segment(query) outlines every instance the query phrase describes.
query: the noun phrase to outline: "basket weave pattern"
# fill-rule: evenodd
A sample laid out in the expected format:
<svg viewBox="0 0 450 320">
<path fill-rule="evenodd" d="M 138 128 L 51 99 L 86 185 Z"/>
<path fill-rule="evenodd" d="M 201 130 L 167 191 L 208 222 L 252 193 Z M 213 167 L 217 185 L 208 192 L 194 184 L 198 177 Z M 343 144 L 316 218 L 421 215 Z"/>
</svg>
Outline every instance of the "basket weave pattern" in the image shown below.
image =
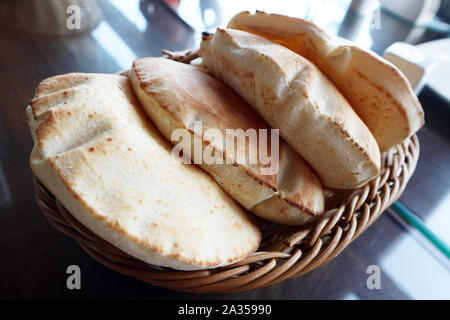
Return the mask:
<svg viewBox="0 0 450 320">
<path fill-rule="evenodd" d="M 362 188 L 346 194 L 339 194 L 327 191 L 326 213 L 313 223 L 306 226 L 288 226 L 271 223 L 264 226 L 262 242 L 257 252 L 238 262 L 228 266 L 215 269 L 196 271 L 179 271 L 150 265 L 128 255 L 97 236 L 77 221 L 51 193 L 35 178 L 35 186 L 37 203 L 50 223 L 58 230 L 75 239 L 86 252 L 102 264 L 120 273 L 134 277 L 153 285 L 164 287 L 179 291 L 200 293 L 215 292 L 235 292 L 266 287 L 290 278 L 294 278 L 323 265 L 334 258 L 373 223 L 387 207 L 391 205 L 403 192 L 416 166 L 419 155 L 419 142 L 415 135 L 381 155 L 381 174 Z M 190 50 L 182 54 L 189 57 L 186 61 L 171 52 L 165 52 L 170 58 L 189 63 L 195 57 Z"/>
</svg>

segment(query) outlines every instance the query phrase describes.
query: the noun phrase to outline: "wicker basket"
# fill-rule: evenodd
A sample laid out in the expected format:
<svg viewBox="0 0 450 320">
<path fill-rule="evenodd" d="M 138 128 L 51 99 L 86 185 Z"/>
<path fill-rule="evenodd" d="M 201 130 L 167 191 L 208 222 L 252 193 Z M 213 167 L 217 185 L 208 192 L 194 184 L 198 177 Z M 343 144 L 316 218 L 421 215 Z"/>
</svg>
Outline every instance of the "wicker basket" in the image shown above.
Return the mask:
<svg viewBox="0 0 450 320">
<path fill-rule="evenodd" d="M 147 264 L 132 257 L 118 249 L 96 235 L 78 222 L 63 206 L 39 181 L 35 179 L 35 186 L 37 203 L 50 223 L 57 229 L 76 240 L 87 253 L 104 265 L 120 273 L 131 276 L 153 285 L 164 287 L 179 291 L 199 293 L 216 292 L 235 292 L 267 287 L 287 279 L 294 278 L 321 266 L 333 259 L 376 220 L 384 210 L 392 204 L 402 193 L 415 169 L 419 154 L 419 142 L 415 135 L 382 154 L 382 170 L 378 177 L 360 189 L 344 194 L 340 194 L 327 191 L 326 213 L 312 224 L 300 227 L 275 224 L 264 225 L 262 242 L 257 252 L 232 265 L 215 269 L 196 271 L 178 271 Z M 188 63 L 197 57 L 196 51 L 185 51 L 181 53 L 164 52 L 168 58 Z"/>
</svg>

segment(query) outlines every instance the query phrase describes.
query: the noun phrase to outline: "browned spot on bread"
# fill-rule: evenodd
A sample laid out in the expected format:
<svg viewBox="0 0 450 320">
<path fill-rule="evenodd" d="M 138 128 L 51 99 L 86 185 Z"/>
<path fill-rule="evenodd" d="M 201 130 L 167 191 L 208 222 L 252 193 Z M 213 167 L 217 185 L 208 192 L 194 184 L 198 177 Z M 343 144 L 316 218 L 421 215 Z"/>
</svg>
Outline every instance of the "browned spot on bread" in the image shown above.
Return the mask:
<svg viewBox="0 0 450 320">
<path fill-rule="evenodd" d="M 363 80 L 373 87 L 379 92 L 382 94 L 395 106 L 397 111 L 401 114 L 403 118 L 407 119 L 407 115 L 406 112 L 399 101 L 392 96 L 392 94 L 379 85 L 371 81 L 361 72 L 353 68 L 353 71 Z M 405 120 L 406 131 L 410 131 L 409 123 Z M 374 101 L 372 105 L 372 106 L 378 109 L 379 109 L 378 105 Z M 388 109 L 385 110 L 388 111 Z"/>
<path fill-rule="evenodd" d="M 233 227 L 239 230 L 242 230 L 242 225 L 236 222 L 236 223 L 233 224 Z"/>
<path fill-rule="evenodd" d="M 298 209 L 309 215 L 316 216 L 319 214 L 313 211 L 308 208 L 304 207 L 300 205 L 295 201 L 293 201 L 287 198 L 284 198 L 284 199 L 289 205 Z"/>
<path fill-rule="evenodd" d="M 307 40 L 309 44 L 313 49 L 317 51 L 317 47 L 316 46 L 312 40 L 310 38 L 306 37 Z"/>
<path fill-rule="evenodd" d="M 263 101 L 266 106 L 272 106 L 276 100 L 277 99 L 276 94 L 273 89 L 273 88 L 265 86 L 262 86 L 260 89 L 260 94 Z"/>
<path fill-rule="evenodd" d="M 329 119 L 329 121 L 333 122 L 334 124 L 347 139 L 351 142 L 352 146 L 356 147 L 366 159 L 373 169 L 376 170 L 376 175 L 378 175 L 380 171 L 380 167 L 374 162 L 368 150 L 367 150 L 352 138 L 351 136 L 341 123 L 340 123 L 336 121 L 332 118 L 326 115 L 322 115 L 325 117 Z M 370 150 L 373 151 L 375 150 Z M 380 151 L 375 151 L 378 152 Z"/>
</svg>

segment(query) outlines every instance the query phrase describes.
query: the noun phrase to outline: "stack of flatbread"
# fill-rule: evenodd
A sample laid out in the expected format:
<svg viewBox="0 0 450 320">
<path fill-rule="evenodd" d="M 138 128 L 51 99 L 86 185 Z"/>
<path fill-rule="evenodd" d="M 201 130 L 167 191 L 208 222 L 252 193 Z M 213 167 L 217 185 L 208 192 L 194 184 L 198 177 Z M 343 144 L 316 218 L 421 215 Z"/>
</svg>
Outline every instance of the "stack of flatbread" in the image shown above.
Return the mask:
<svg viewBox="0 0 450 320">
<path fill-rule="evenodd" d="M 182 270 L 213 268 L 234 263 L 257 250 L 261 240 L 261 226 L 265 221 L 293 225 L 309 224 L 325 212 L 324 189 L 353 189 L 361 187 L 380 173 L 380 153 L 399 143 L 423 126 L 423 112 L 405 77 L 392 65 L 375 54 L 328 35 L 310 22 L 278 15 L 243 12 L 234 17 L 226 29 L 218 29 L 216 34 L 203 34 L 200 52 L 203 61 L 200 67 L 161 58 L 142 58 L 134 62 L 127 77 L 118 75 L 75 73 L 52 77 L 41 82 L 27 109 L 27 115 L 35 144 L 30 158 L 31 168 L 36 176 L 83 225 L 124 252 L 150 264 Z M 275 141 L 259 136 L 239 141 L 243 154 L 230 149 L 218 136 L 226 136 L 229 130 L 248 132 L 272 132 L 276 129 Z M 180 141 L 173 138 L 178 131 L 186 133 L 184 143 L 194 147 L 178 151 Z M 200 158 L 208 154 L 217 161 L 194 161 L 197 157 L 195 145 L 201 149 Z M 270 150 L 270 163 L 261 160 L 262 150 Z M 181 156 L 174 160 L 174 150 Z"/>
</svg>

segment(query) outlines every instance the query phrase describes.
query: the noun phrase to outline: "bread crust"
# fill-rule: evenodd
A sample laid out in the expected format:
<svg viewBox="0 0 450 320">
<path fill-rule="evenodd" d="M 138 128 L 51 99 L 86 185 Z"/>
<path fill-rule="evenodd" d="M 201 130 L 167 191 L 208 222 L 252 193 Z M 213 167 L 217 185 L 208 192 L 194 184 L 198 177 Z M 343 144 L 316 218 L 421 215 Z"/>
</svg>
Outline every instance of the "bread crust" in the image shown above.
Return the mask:
<svg viewBox="0 0 450 320">
<path fill-rule="evenodd" d="M 35 144 L 30 157 L 30 164 L 34 174 L 72 214 L 77 220 L 100 237 L 132 256 L 150 264 L 182 270 L 193 270 L 219 267 L 232 263 L 247 256 L 258 248 L 261 238 L 258 222 L 223 191 L 211 177 L 195 166 L 183 166 L 173 163 L 171 157 L 171 145 L 162 137 L 141 108 L 126 77 L 114 75 L 76 73 L 53 77 L 42 81 L 36 91 L 36 96 L 27 109 L 27 115 Z"/>
<path fill-rule="evenodd" d="M 254 15 L 247 12 L 242 12 L 233 17 L 228 24 L 228 28 L 238 29 L 260 35 L 292 50 L 316 64 L 333 82 L 348 101 L 359 116 L 372 132 L 382 152 L 403 141 L 421 128 L 424 123 L 424 112 L 408 81 L 401 71 L 389 62 L 373 52 L 359 47 L 349 41 L 330 35 L 313 23 L 303 19 L 290 17 L 258 11 Z"/>
<path fill-rule="evenodd" d="M 351 189 L 360 187 L 378 175 L 380 168 L 380 153 L 377 143 L 368 129 L 330 80 L 312 63 L 290 50 L 260 36 L 238 30 L 226 29 L 218 29 L 215 35 L 203 38 L 200 52 L 210 72 L 235 90 L 274 128 L 279 128 L 281 136 L 316 170 L 325 186 L 337 189 Z"/>
<path fill-rule="evenodd" d="M 248 161 L 250 151 L 258 152 L 259 139 L 255 145 L 246 139 L 245 144 L 246 155 L 245 162 L 238 161 L 237 156 L 226 152 L 224 145 L 210 139 L 202 133 L 196 133 L 193 129 L 193 119 L 201 120 L 204 132 L 209 129 L 218 129 L 225 137 L 227 129 L 258 130 L 271 128 L 247 104 L 230 89 L 198 68 L 161 58 L 145 58 L 135 61 L 129 75 L 132 84 L 144 108 L 166 138 L 170 141 L 173 130 L 184 129 L 190 132 L 192 139 L 196 136 L 201 140 L 204 149 L 207 145 L 223 157 L 223 164 L 208 164 L 204 162 L 199 165 L 207 172 L 235 199 L 250 211 L 268 220 L 286 224 L 304 224 L 324 212 L 324 200 L 321 182 L 307 162 L 282 141 L 280 141 L 279 156 L 279 168 L 277 173 L 269 175 L 261 174 L 262 165 L 259 161 L 255 164 Z M 269 208 L 260 204 L 269 200 L 273 203 Z M 266 146 L 270 151 L 270 143 Z"/>
</svg>

